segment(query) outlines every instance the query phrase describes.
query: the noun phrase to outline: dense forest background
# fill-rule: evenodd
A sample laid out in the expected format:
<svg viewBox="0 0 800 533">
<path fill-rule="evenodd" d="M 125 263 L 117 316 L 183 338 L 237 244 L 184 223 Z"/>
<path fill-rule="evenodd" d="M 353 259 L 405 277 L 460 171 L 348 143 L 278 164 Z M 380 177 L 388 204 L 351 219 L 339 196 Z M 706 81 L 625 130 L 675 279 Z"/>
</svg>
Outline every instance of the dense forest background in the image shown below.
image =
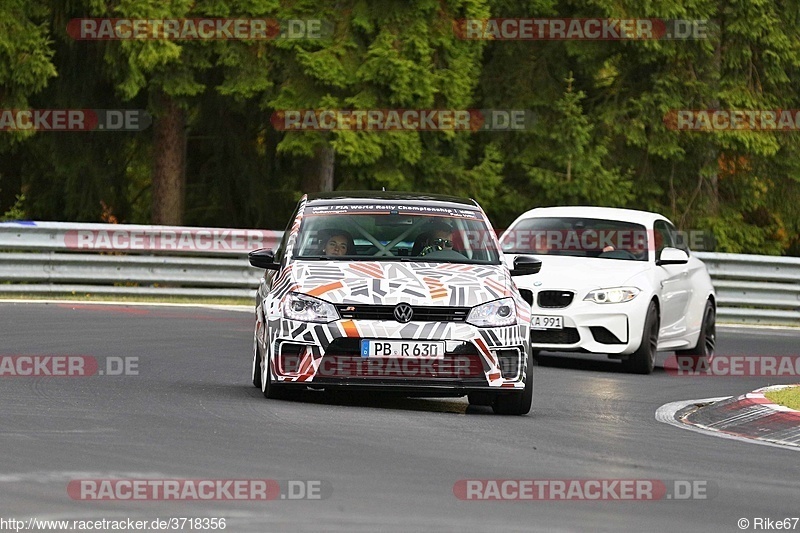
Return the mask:
<svg viewBox="0 0 800 533">
<path fill-rule="evenodd" d="M 0 131 L 0 213 L 7 219 L 123 222 L 282 229 L 302 192 L 336 189 L 411 190 L 471 196 L 482 204 L 497 228 L 506 227 L 521 211 L 544 205 L 589 204 L 660 211 L 683 229 L 714 233 L 716 251 L 800 255 L 800 132 L 692 132 L 668 130 L 663 119 L 673 109 L 800 109 L 800 3 L 793 0 L 5 0 L 0 3 L 0 109 L 147 109 L 155 120 L 143 133 Z M 533 130 L 523 132 L 281 132 L 269 120 L 275 109 L 530 109 L 539 117 Z M 85 17 L 189 18 L 224 17 L 326 20 L 333 31 L 323 39 L 178 41 L 155 40 L 75 41 L 66 31 L 70 19 Z M 713 19 L 715 28 L 706 39 L 605 41 L 489 41 L 460 39 L 453 28 L 453 20 L 492 17 Z"/>
</svg>

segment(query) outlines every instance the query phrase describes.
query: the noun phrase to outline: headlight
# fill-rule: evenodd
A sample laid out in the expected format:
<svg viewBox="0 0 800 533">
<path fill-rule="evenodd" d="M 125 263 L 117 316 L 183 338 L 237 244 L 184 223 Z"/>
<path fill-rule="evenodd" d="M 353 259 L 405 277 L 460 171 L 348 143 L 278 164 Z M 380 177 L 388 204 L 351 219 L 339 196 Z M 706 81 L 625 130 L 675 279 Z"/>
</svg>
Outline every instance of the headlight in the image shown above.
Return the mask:
<svg viewBox="0 0 800 533">
<path fill-rule="evenodd" d="M 641 291 L 635 287 L 615 287 L 613 288 L 597 289 L 589 292 L 584 299 L 584 301 L 591 301 L 602 304 L 611 303 L 621 303 L 630 301 L 636 297 Z"/>
<path fill-rule="evenodd" d="M 287 295 L 283 303 L 283 316 L 288 319 L 307 322 L 328 323 L 339 319 L 340 317 L 334 305 L 320 299 L 303 294 L 293 292 Z"/>
<path fill-rule="evenodd" d="M 483 327 L 508 326 L 516 323 L 516 311 L 514 302 L 512 298 L 505 298 L 487 303 L 472 308 L 467 318 L 466 322 L 474 326 Z"/>
</svg>

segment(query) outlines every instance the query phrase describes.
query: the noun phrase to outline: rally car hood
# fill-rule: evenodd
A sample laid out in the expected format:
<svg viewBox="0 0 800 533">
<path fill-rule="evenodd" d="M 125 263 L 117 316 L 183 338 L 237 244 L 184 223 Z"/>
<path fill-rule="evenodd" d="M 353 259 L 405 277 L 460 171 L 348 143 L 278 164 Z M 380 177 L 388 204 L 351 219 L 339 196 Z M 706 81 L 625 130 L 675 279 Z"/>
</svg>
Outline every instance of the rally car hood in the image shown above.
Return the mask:
<svg viewBox="0 0 800 533">
<path fill-rule="evenodd" d="M 643 261 L 635 261 L 548 255 L 533 256 L 542 261 L 542 268 L 538 274 L 515 278 L 517 285 L 521 288 L 536 289 L 556 289 L 589 290 L 623 285 L 636 275 L 649 269 L 650 263 Z M 507 261 L 513 261 L 513 256 L 507 256 Z"/>
<path fill-rule="evenodd" d="M 471 307 L 483 303 L 512 295 L 513 287 L 508 271 L 501 265 L 479 265 L 448 263 L 431 263 L 388 261 L 381 262 L 353 261 L 297 261 L 291 267 L 291 290 L 307 294 L 335 303 L 353 303 L 383 305 L 392 305 L 404 302 L 415 305 Z"/>
</svg>

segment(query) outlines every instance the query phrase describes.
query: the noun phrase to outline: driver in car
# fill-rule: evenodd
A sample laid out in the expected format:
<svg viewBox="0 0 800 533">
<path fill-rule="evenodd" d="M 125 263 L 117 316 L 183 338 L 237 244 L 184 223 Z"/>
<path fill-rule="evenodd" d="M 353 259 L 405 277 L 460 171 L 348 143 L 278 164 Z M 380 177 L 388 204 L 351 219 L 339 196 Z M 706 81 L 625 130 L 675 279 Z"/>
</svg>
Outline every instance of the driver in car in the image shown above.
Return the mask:
<svg viewBox="0 0 800 533">
<path fill-rule="evenodd" d="M 411 255 L 416 255 L 423 256 L 435 251 L 452 250 L 453 246 L 453 230 L 450 225 L 442 221 L 437 220 L 426 224 L 425 231 L 418 236 L 413 250 Z"/>
</svg>

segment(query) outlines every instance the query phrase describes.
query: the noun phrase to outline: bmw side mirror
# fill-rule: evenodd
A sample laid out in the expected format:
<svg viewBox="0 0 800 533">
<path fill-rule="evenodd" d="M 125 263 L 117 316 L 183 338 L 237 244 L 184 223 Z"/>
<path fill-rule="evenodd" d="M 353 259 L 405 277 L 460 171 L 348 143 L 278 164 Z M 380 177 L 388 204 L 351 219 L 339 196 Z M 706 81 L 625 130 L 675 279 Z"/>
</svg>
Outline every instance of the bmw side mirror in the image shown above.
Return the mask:
<svg viewBox="0 0 800 533">
<path fill-rule="evenodd" d="M 275 255 L 272 249 L 259 249 L 249 252 L 248 258 L 251 265 L 255 267 L 270 270 L 278 270 L 281 266 L 275 262 Z"/>
<path fill-rule="evenodd" d="M 689 256 L 685 251 L 675 248 L 665 247 L 662 251 L 659 259 L 656 260 L 656 266 L 687 264 L 689 260 Z"/>
<path fill-rule="evenodd" d="M 511 276 L 517 276 L 535 274 L 541 270 L 542 265 L 542 261 L 533 257 L 527 256 L 517 256 L 513 262 L 513 268 L 510 272 Z"/>
</svg>

